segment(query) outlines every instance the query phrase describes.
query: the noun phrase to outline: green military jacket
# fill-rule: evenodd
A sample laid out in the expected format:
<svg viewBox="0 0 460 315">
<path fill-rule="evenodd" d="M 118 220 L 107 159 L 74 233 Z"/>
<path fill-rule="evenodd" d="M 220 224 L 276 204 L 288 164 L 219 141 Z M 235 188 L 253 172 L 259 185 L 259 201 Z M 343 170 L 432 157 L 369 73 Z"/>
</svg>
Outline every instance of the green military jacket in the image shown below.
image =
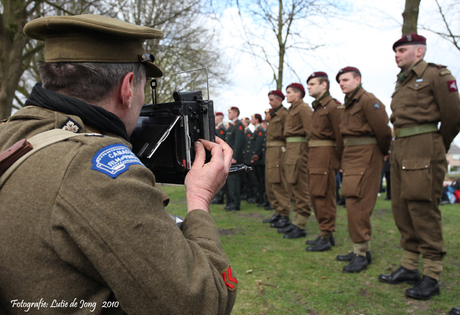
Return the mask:
<svg viewBox="0 0 460 315">
<path fill-rule="evenodd" d="M 391 108 L 392 112 L 390 119 L 393 125 L 397 129 L 432 123 L 436 124 L 441 122 L 440 131 L 447 152 L 451 143 L 460 130 L 460 100 L 457 81 L 446 67 L 433 64 L 429 64 L 422 60 L 410 72 L 409 76 L 401 83 L 397 83 L 395 90 L 392 96 Z"/>
<path fill-rule="evenodd" d="M 244 135 L 244 126 L 240 120 L 235 120 L 235 122 L 231 124 L 227 130 L 226 143 L 232 148 L 233 152 L 233 157 L 237 162 L 237 164 L 244 163 L 244 152 L 243 154 L 245 142 Z"/>
<path fill-rule="evenodd" d="M 226 139 L 226 129 L 224 124 L 222 123 L 220 123 L 216 128 L 216 136 L 225 141 Z"/>
<path fill-rule="evenodd" d="M 254 145 L 252 141 L 252 136 L 253 134 L 249 127 L 244 129 L 244 147 L 243 151 L 244 157 L 244 162 L 245 164 L 250 166 L 253 154 L 254 149 L 253 148 Z"/>
<path fill-rule="evenodd" d="M 257 155 L 259 158 L 258 160 L 253 163 L 255 164 L 264 165 L 265 163 L 265 140 L 266 142 L 265 135 L 265 130 L 259 124 L 252 134 L 253 154 L 253 155 Z"/>
<path fill-rule="evenodd" d="M 183 224 L 183 233 L 176 225 L 165 210 L 170 198 L 155 184 L 155 176 L 137 160 L 130 150 L 130 143 L 118 135 L 108 133 L 103 136 L 82 136 L 53 144 L 35 153 L 18 167 L 0 190 L 0 254 L 2 267 L 0 271 L 0 308 L 9 313 L 24 313 L 28 303 L 31 313 L 56 314 L 68 313 L 77 314 L 230 314 L 235 299 L 236 279 L 221 245 L 216 225 L 209 213 L 197 209 L 188 213 Z M 80 126 L 79 132 L 99 132 L 95 128 L 87 125 L 77 116 L 32 106 L 28 106 L 15 113 L 7 123 L 0 125 L 0 153 L 17 141 L 51 129 Z M 35 302 L 42 302 L 40 310 Z"/>
</svg>

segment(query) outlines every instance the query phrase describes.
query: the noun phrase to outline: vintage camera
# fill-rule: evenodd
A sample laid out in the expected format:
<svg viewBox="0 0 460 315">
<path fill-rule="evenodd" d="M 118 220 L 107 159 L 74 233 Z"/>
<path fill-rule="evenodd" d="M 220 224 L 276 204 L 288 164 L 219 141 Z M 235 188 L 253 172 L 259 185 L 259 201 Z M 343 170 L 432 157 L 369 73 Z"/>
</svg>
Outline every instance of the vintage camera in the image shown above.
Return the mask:
<svg viewBox="0 0 460 315">
<path fill-rule="evenodd" d="M 133 151 L 147 167 L 153 171 L 157 182 L 183 184 L 185 177 L 195 158 L 194 144 L 199 138 L 215 142 L 215 123 L 213 100 L 204 100 L 201 91 L 189 92 L 174 92 L 173 97 L 175 102 L 155 104 L 155 96 L 156 80 L 151 81 L 153 104 L 144 104 L 135 128 L 131 136 L 131 142 L 133 146 Z M 210 153 L 207 151 L 207 162 L 210 158 Z"/>
</svg>

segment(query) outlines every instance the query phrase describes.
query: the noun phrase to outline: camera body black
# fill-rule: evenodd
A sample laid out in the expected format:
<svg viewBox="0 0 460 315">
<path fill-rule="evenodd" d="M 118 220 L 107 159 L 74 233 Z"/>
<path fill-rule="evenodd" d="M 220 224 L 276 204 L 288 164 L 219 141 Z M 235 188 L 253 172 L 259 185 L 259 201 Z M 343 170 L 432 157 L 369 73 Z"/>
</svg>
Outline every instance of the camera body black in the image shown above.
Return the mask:
<svg viewBox="0 0 460 315">
<path fill-rule="evenodd" d="M 215 142 L 215 122 L 213 100 L 203 100 L 201 91 L 193 92 L 173 92 L 174 102 L 157 104 L 144 104 L 135 128 L 131 136 L 132 150 L 140 159 L 144 165 L 154 172 L 157 182 L 166 183 L 183 184 L 185 177 L 195 158 L 194 142 L 199 139 L 203 139 Z M 207 151 L 207 162 L 210 158 L 210 153 Z"/>
</svg>

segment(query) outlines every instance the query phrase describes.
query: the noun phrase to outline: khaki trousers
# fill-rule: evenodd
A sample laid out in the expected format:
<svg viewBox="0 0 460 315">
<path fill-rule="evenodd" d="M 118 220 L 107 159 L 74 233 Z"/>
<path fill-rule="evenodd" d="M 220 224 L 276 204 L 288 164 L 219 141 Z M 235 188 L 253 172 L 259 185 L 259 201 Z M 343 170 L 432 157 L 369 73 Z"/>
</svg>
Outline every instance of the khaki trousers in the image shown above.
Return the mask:
<svg viewBox="0 0 460 315">
<path fill-rule="evenodd" d="M 283 166 L 287 184 L 288 191 L 292 191 L 294 198 L 294 206 L 293 210 L 297 214 L 296 218 L 298 219 L 292 223 L 302 229 L 305 229 L 306 221 L 311 214 L 309 189 L 308 184 L 308 170 L 307 166 L 308 158 L 308 148 L 307 143 L 297 142 L 292 143 L 286 143 L 286 149 L 285 162 Z"/>
<path fill-rule="evenodd" d="M 308 174 L 310 199 L 312 204 L 313 209 L 321 231 L 320 236 L 325 237 L 329 237 L 331 233 L 335 231 L 336 213 L 336 199 L 335 195 L 336 191 L 336 177 L 339 167 L 339 159 L 335 147 L 314 147 L 309 149 Z"/>
<path fill-rule="evenodd" d="M 391 155 L 392 205 L 393 217 L 401 235 L 400 244 L 404 250 L 417 254 L 422 254 L 423 258 L 434 261 L 441 261 L 446 252 L 443 248 L 443 239 L 441 221 L 441 213 L 439 209 L 439 204 L 442 193 L 443 182 L 447 167 L 444 144 L 439 133 L 428 133 L 414 136 L 394 139 L 394 147 Z"/>
<path fill-rule="evenodd" d="M 291 207 L 290 202 L 290 197 L 287 192 L 286 187 L 286 183 L 282 165 L 284 156 L 283 147 L 267 147 L 267 150 L 265 164 L 265 170 L 266 188 L 268 199 L 275 209 L 275 213 L 284 216 L 289 216 Z"/>
<path fill-rule="evenodd" d="M 377 144 L 363 145 L 349 146 L 345 147 L 342 160 L 343 167 L 343 179 L 341 191 L 341 195 L 346 197 L 346 206 L 348 221 L 348 229 L 350 237 L 353 243 L 360 243 L 369 241 L 372 233 L 372 229 L 370 219 L 377 197 L 380 186 L 380 177 L 384 162 L 382 152 Z"/>
</svg>

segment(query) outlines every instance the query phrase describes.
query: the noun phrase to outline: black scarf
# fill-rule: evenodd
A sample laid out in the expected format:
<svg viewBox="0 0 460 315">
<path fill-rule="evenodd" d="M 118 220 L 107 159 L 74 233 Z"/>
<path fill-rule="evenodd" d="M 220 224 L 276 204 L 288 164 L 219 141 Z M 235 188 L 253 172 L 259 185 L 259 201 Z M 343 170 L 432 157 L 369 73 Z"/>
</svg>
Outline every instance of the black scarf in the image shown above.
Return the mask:
<svg viewBox="0 0 460 315">
<path fill-rule="evenodd" d="M 35 86 L 25 104 L 27 106 L 36 106 L 63 113 L 80 117 L 85 124 L 94 127 L 102 132 L 109 132 L 115 134 L 124 138 L 125 140 L 130 141 L 124 123 L 114 114 L 98 106 L 91 105 L 81 100 L 66 96 L 38 86 Z"/>
<path fill-rule="evenodd" d="M 352 97 L 345 96 L 344 102 L 344 106 L 347 107 L 349 103 L 353 100 L 354 97 L 357 93 L 362 87 L 362 84 L 359 84 L 359 85 L 355 90 L 351 96 Z"/>
</svg>

